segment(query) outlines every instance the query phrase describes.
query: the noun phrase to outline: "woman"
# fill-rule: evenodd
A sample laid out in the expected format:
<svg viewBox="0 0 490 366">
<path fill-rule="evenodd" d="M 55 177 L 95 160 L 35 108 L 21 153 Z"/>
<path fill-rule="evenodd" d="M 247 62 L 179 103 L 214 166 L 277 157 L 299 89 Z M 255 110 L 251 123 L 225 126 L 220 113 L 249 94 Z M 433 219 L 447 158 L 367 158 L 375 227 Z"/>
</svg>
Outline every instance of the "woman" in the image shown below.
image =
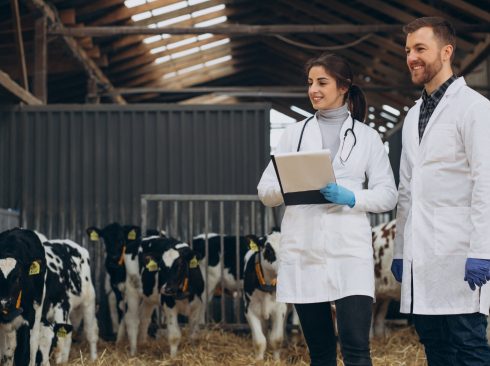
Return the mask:
<svg viewBox="0 0 490 366">
<path fill-rule="evenodd" d="M 389 160 L 383 144 L 377 132 L 363 123 L 366 113 L 366 101 L 362 90 L 352 83 L 353 74 L 346 60 L 337 55 L 325 54 L 308 62 L 306 66 L 309 87 L 308 94 L 313 107 L 317 111 L 314 117 L 293 125 L 286 129 L 277 147 L 276 153 L 330 149 L 337 183 L 328 185 L 320 191 L 331 204 L 320 204 L 287 206 L 281 226 L 282 232 L 277 289 L 277 301 L 291 303 L 295 305 L 309 350 L 312 365 L 336 365 L 336 341 L 329 302 L 335 302 L 340 345 L 345 365 L 371 365 L 369 342 L 369 334 L 374 293 L 374 268 L 370 226 L 366 212 L 384 212 L 394 208 L 397 201 L 397 192 Z M 258 185 L 258 195 L 266 206 L 277 206 L 284 202 L 273 166 L 269 163 Z M 367 189 L 363 188 L 367 179 Z"/>
</svg>

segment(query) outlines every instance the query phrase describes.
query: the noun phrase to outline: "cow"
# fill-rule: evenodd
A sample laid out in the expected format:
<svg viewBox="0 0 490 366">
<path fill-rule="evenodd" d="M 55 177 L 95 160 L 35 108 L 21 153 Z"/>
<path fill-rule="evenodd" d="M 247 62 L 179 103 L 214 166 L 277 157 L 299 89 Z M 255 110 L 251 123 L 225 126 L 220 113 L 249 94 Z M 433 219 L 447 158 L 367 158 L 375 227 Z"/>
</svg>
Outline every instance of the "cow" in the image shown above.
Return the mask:
<svg viewBox="0 0 490 366">
<path fill-rule="evenodd" d="M 249 249 L 245 256 L 244 267 L 244 291 L 243 295 L 245 306 L 245 316 L 250 326 L 254 348 L 256 360 L 263 360 L 266 347 L 266 338 L 264 334 L 264 326 L 270 318 L 271 324 L 271 330 L 269 334 L 269 343 L 272 349 L 274 359 L 278 360 L 280 357 L 280 349 L 284 338 L 286 314 L 288 313 L 287 304 L 276 302 L 276 285 L 277 271 L 280 237 L 280 233 L 276 231 L 255 241 L 252 237 L 249 237 Z"/>
<path fill-rule="evenodd" d="M 392 300 L 400 301 L 400 296 L 401 286 L 395 279 L 391 272 L 391 265 L 393 257 L 394 247 L 394 240 L 396 231 L 395 220 L 390 221 L 372 228 L 372 240 L 374 260 L 375 286 L 375 297 L 376 301 L 373 307 L 373 319 L 372 323 L 371 336 L 378 337 L 382 337 L 386 336 L 385 320 L 389 305 Z"/>
<path fill-rule="evenodd" d="M 82 319 L 84 331 L 89 344 L 90 360 L 94 361 L 97 357 L 98 328 L 95 311 L 95 290 L 91 278 L 89 254 L 87 250 L 71 240 L 44 240 L 43 245 L 45 250 L 47 266 L 46 289 L 46 294 L 43 305 L 41 332 L 41 342 L 37 356 L 37 364 L 48 365 L 51 349 L 55 349 L 55 362 L 59 364 L 68 362 L 72 338 L 72 329 L 79 329 Z"/>
<path fill-rule="evenodd" d="M 45 284 L 47 271 L 44 247 L 39 239 L 33 231 L 19 228 L 3 231 L 0 235 L 0 364 L 5 365 L 34 365 L 39 344 L 42 308 L 46 290 Z"/>
<path fill-rule="evenodd" d="M 148 327 L 154 310 L 162 305 L 164 311 L 167 325 L 167 333 L 170 346 L 170 353 L 172 357 L 176 355 L 181 338 L 181 334 L 177 320 L 177 314 L 189 316 L 189 322 L 191 337 L 195 337 L 201 317 L 203 302 L 204 282 L 199 264 L 199 254 L 191 249 L 189 245 L 176 239 L 157 236 L 151 236 L 137 241 L 128 246 L 125 257 L 127 271 L 126 286 L 127 312 L 125 318 L 130 346 L 130 354 L 135 356 L 137 349 L 137 342 L 146 343 Z"/>
<path fill-rule="evenodd" d="M 193 238 L 193 249 L 198 252 L 203 259 L 201 262 L 201 269 L 205 278 L 207 292 L 206 297 L 208 302 L 212 301 L 212 296 L 222 277 L 221 272 L 220 260 L 222 256 L 221 251 L 221 239 L 223 239 L 224 253 L 223 257 L 224 267 L 223 275 L 224 289 L 235 291 L 241 289 L 243 276 L 244 260 L 246 254 L 249 249 L 248 245 L 249 241 L 246 236 L 220 236 L 214 233 L 201 234 Z M 206 234 L 208 245 L 208 257 L 206 257 Z M 237 240 L 239 249 L 238 258 L 239 260 L 237 265 Z"/>
<path fill-rule="evenodd" d="M 126 266 L 124 261 L 127 245 L 140 237 L 141 231 L 138 226 L 128 225 L 123 226 L 118 223 L 112 223 L 101 229 L 93 226 L 86 229 L 86 232 L 91 242 L 99 242 L 102 237 L 106 254 L 105 264 L 106 272 L 104 287 L 105 293 L 108 300 L 112 329 L 117 335 L 117 342 L 120 342 L 124 336 L 124 324 L 122 324 L 125 310 L 124 297 L 126 277 Z"/>
</svg>

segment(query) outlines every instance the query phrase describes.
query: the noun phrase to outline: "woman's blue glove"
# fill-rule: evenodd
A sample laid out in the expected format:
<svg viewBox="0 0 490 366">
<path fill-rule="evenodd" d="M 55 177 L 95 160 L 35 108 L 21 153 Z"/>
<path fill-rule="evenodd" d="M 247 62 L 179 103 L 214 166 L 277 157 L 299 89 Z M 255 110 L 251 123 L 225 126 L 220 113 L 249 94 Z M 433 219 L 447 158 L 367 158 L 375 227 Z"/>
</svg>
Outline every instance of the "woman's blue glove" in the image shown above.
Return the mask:
<svg viewBox="0 0 490 366">
<path fill-rule="evenodd" d="M 465 275 L 464 280 L 467 281 L 471 289 L 475 291 L 476 286 L 480 287 L 490 280 L 490 260 L 485 259 L 467 258 L 465 266 Z"/>
<path fill-rule="evenodd" d="M 330 183 L 325 187 L 319 190 L 327 200 L 333 203 L 341 205 L 347 205 L 352 208 L 355 204 L 355 196 L 353 192 L 335 183 Z"/>
<path fill-rule="evenodd" d="M 391 271 L 397 282 L 401 283 L 402 282 L 403 268 L 403 259 L 393 259 L 391 267 Z"/>
</svg>

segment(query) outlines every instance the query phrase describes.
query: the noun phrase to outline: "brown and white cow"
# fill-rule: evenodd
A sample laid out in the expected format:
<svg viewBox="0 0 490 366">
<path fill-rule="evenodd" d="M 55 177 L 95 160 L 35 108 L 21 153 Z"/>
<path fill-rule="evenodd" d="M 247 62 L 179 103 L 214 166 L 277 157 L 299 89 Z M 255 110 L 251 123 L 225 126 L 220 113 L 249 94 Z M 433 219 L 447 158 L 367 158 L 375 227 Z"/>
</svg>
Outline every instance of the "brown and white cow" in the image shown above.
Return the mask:
<svg viewBox="0 0 490 366">
<path fill-rule="evenodd" d="M 385 320 L 389 305 L 392 300 L 400 301 L 400 293 L 401 289 L 400 285 L 395 279 L 391 272 L 391 264 L 393 259 L 394 243 L 396 228 L 395 224 L 396 220 L 391 221 L 377 226 L 372 229 L 372 233 L 374 258 L 375 284 L 375 293 L 376 301 L 373 308 L 373 319 L 371 336 L 382 337 L 386 336 Z"/>
</svg>

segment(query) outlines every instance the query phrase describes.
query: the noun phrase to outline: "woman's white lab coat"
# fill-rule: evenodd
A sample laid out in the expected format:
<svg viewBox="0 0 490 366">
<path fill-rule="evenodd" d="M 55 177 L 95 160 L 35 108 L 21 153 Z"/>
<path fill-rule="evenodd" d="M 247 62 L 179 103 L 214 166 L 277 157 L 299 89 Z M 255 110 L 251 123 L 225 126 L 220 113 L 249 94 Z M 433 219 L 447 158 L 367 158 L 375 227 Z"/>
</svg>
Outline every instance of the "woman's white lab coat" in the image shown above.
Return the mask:
<svg viewBox="0 0 490 366">
<path fill-rule="evenodd" d="M 490 101 L 465 85 L 464 78 L 460 77 L 450 85 L 432 114 L 419 145 L 418 127 L 421 99 L 410 110 L 405 119 L 403 131 L 403 145 L 400 170 L 399 202 L 397 216 L 397 234 L 395 240 L 395 258 L 404 258 L 402 287 L 401 312 L 410 313 L 412 295 L 411 290 L 412 282 L 411 269 L 413 269 L 413 313 L 418 314 L 456 314 L 480 312 L 488 315 L 490 303 L 490 284 L 484 285 L 481 290 L 472 291 L 464 280 L 466 261 L 468 257 L 490 259 Z"/>
<path fill-rule="evenodd" d="M 339 150 L 332 161 L 337 183 L 353 191 L 357 202 L 353 208 L 330 204 L 320 204 L 287 206 L 281 225 L 281 238 L 277 287 L 277 301 L 292 303 L 307 303 L 331 301 L 352 295 L 363 295 L 374 297 L 374 270 L 371 229 L 366 212 L 382 212 L 392 210 L 396 204 L 397 194 L 393 174 L 385 148 L 377 132 L 365 124 L 356 121 L 354 131 L 358 142 L 354 145 L 350 132 L 343 147 L 344 133 L 353 124 L 350 114 L 341 127 Z M 284 202 L 273 166 L 269 163 L 258 185 L 258 193 L 261 200 L 266 206 L 277 206 Z M 318 121 L 314 118 L 306 125 L 300 151 L 317 151 L 322 149 L 322 139 Z M 291 152 L 296 151 L 304 121 L 291 126 L 285 130 L 277 147 L 276 153 Z M 344 159 L 352 147 L 351 154 L 344 166 L 339 159 L 342 149 Z M 369 189 L 362 189 L 367 176 Z"/>
</svg>

